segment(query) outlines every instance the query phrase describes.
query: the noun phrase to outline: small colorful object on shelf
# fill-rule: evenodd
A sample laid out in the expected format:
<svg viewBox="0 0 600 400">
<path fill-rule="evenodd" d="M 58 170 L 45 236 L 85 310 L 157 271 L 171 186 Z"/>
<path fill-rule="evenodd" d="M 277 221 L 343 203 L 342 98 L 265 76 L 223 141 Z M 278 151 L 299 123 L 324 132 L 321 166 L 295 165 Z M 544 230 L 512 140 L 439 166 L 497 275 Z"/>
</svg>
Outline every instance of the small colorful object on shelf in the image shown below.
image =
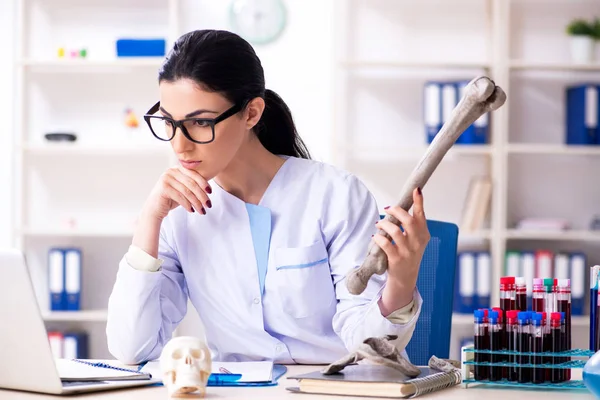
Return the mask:
<svg viewBox="0 0 600 400">
<path fill-rule="evenodd" d="M 64 58 L 65 54 L 65 50 L 64 47 L 60 47 L 57 52 L 58 53 L 58 57 L 60 58 Z"/>
<path fill-rule="evenodd" d="M 127 127 L 132 128 L 137 128 L 139 125 L 139 121 L 136 115 L 131 108 L 127 108 L 126 111 L 125 123 Z"/>
</svg>

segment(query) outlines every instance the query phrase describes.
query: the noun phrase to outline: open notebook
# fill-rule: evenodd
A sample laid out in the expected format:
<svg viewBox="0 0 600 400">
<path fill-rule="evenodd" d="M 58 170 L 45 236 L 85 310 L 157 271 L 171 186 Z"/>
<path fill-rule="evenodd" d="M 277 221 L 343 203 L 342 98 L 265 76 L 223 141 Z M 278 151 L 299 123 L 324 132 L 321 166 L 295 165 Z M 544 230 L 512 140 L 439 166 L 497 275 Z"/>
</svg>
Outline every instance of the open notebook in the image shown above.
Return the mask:
<svg viewBox="0 0 600 400">
<path fill-rule="evenodd" d="M 110 364 L 99 360 L 83 360 L 55 359 L 58 372 L 62 382 L 97 381 L 108 381 L 131 380 L 148 380 L 153 378 L 149 373 L 141 372 L 134 368 L 132 369 Z"/>
</svg>

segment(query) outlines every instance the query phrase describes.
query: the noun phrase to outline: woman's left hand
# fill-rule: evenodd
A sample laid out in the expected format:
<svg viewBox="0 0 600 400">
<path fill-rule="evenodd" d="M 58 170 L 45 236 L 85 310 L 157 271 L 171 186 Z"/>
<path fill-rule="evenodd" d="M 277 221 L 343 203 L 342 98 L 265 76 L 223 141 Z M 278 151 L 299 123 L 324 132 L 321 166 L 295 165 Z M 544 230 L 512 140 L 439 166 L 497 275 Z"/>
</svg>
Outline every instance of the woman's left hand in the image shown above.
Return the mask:
<svg viewBox="0 0 600 400">
<path fill-rule="evenodd" d="M 384 219 L 377 222 L 377 227 L 387 233 L 392 239 L 394 243 L 381 234 L 374 235 L 373 239 L 385 253 L 388 259 L 388 275 L 386 287 L 389 296 L 383 296 L 398 301 L 399 305 L 388 304 L 393 308 L 399 308 L 409 303 L 412 298 L 418 276 L 421 260 L 430 237 L 423 206 L 423 196 L 421 190 L 418 188 L 413 191 L 413 205 L 412 216 L 405 210 L 397 206 L 386 208 L 386 212 L 394 217 L 400 222 L 404 232 L 401 231 L 400 227 L 391 222 Z"/>
</svg>

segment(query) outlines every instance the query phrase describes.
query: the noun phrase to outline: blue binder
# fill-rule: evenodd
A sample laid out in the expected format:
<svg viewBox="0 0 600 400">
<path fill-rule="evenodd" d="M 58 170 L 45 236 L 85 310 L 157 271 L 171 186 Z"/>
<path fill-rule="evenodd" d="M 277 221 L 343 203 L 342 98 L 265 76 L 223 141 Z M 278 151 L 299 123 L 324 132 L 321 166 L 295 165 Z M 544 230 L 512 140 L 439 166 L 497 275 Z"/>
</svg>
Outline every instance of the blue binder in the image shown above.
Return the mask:
<svg viewBox="0 0 600 400">
<path fill-rule="evenodd" d="M 476 307 L 477 309 L 484 308 L 490 308 L 491 282 L 491 257 L 489 252 L 482 251 L 475 253 L 476 259 L 476 284 L 477 302 Z"/>
<path fill-rule="evenodd" d="M 586 254 L 579 252 L 571 252 L 570 257 L 571 287 L 571 315 L 584 315 L 585 295 L 586 290 L 585 285 L 585 277 L 587 273 L 587 263 Z"/>
<path fill-rule="evenodd" d="M 469 314 L 478 308 L 478 299 L 476 294 L 477 264 L 476 253 L 474 252 L 464 251 L 457 254 L 457 264 L 455 284 L 454 303 L 454 312 L 464 314 Z"/>
<path fill-rule="evenodd" d="M 63 342 L 63 357 L 69 359 L 89 359 L 89 352 L 88 337 L 87 333 L 83 332 L 65 332 Z"/>
<path fill-rule="evenodd" d="M 77 311 L 81 309 L 80 304 L 81 290 L 82 258 L 80 249 L 76 248 L 68 248 L 64 250 L 64 266 L 65 284 L 66 310 L 73 311 Z"/>
<path fill-rule="evenodd" d="M 48 253 L 48 286 L 50 298 L 50 311 L 62 311 L 66 309 L 65 275 L 64 262 L 64 250 L 57 248 L 51 248 Z"/>
<path fill-rule="evenodd" d="M 485 113 L 480 117 L 465 130 L 456 141 L 457 144 L 484 144 L 488 142 L 489 130 L 489 113 Z M 463 96 L 466 87 L 470 80 L 456 81 L 457 93 L 457 104 Z"/>
<path fill-rule="evenodd" d="M 442 108 L 442 82 L 434 81 L 427 81 L 424 86 L 424 94 L 423 111 L 426 139 L 427 143 L 431 143 L 443 125 Z"/>
<path fill-rule="evenodd" d="M 590 83 L 567 87 L 566 92 L 566 136 L 565 140 L 567 145 L 589 145 L 600 144 L 600 130 L 598 122 L 600 119 L 600 108 L 599 104 L 600 90 L 600 84 L 595 84 Z"/>
</svg>

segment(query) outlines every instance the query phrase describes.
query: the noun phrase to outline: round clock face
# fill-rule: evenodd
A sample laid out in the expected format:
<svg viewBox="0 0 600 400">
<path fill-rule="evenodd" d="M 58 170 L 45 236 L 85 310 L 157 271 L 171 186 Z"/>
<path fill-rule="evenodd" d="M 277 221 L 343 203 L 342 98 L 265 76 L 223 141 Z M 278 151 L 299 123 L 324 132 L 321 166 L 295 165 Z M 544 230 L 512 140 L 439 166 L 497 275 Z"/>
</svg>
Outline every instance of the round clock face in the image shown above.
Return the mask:
<svg viewBox="0 0 600 400">
<path fill-rule="evenodd" d="M 282 0 L 233 0 L 231 7 L 231 22 L 235 31 L 241 36 L 253 44 L 265 44 L 273 41 L 280 35 L 284 28 L 286 23 L 286 10 Z"/>
</svg>

